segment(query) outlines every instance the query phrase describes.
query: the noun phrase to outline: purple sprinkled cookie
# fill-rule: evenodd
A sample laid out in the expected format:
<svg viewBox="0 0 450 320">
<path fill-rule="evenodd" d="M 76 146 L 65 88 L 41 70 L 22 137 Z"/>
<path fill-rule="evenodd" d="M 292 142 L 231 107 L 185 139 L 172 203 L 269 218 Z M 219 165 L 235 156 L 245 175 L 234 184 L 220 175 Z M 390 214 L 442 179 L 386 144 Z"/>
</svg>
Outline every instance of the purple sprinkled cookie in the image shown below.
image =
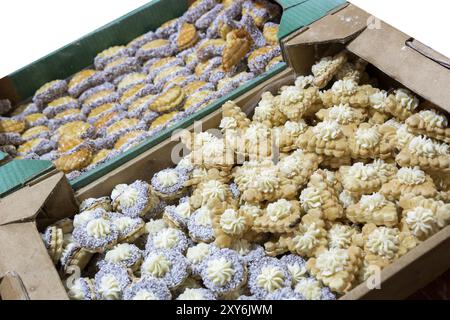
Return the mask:
<svg viewBox="0 0 450 320">
<path fill-rule="evenodd" d="M 212 221 L 211 216 L 212 214 L 209 209 L 205 207 L 201 207 L 194 212 L 189 219 L 188 223 L 188 227 L 189 235 L 194 241 L 210 243 L 215 240 L 215 235 L 214 231 L 212 227 Z"/>
<path fill-rule="evenodd" d="M 172 296 L 170 291 L 164 282 L 158 279 L 148 278 L 143 278 L 138 281 L 131 284 L 125 289 L 123 299 L 126 300 L 171 300 Z"/>
<path fill-rule="evenodd" d="M 128 74 L 127 74 L 122 77 L 121 78 L 120 82 L 117 83 L 117 92 L 121 95 L 126 91 L 131 88 L 137 85 L 145 83 L 147 75 L 144 73 L 137 72 L 133 72 Z"/>
<path fill-rule="evenodd" d="M 102 256 L 102 260 L 97 261 L 97 266 L 100 270 L 105 264 L 115 264 L 127 269 L 131 269 L 132 271 L 136 271 L 140 266 L 143 260 L 143 252 L 136 246 L 132 244 L 126 243 L 118 244 L 106 252 Z"/>
<path fill-rule="evenodd" d="M 323 287 L 319 281 L 312 277 L 307 277 L 309 278 L 304 278 L 299 281 L 295 287 L 294 291 L 299 293 L 307 300 L 335 300 L 336 296 L 332 293 L 328 287 Z"/>
<path fill-rule="evenodd" d="M 166 207 L 163 216 L 164 220 L 171 226 L 182 230 L 186 230 L 188 221 L 192 213 L 192 209 L 190 205 L 189 200 L 178 204 L 177 206 L 173 205 Z"/>
<path fill-rule="evenodd" d="M 53 150 L 56 149 L 57 143 L 54 141 L 48 139 L 38 138 L 37 139 L 31 140 L 24 144 L 18 147 L 18 154 L 22 156 L 29 154 L 36 154 L 40 156 Z M 26 145 L 26 148 L 22 148 L 25 147 Z"/>
<path fill-rule="evenodd" d="M 241 14 L 242 8 L 243 0 L 237 0 L 232 2 L 230 6 L 229 6 L 219 13 L 211 24 L 208 28 L 206 33 L 208 38 L 216 38 L 219 36 L 218 31 L 221 24 L 232 20 L 236 18 Z"/>
<path fill-rule="evenodd" d="M 33 102 L 41 109 L 45 104 L 65 95 L 67 91 L 67 82 L 64 80 L 55 80 L 45 84 L 37 90 L 33 98 Z"/>
<path fill-rule="evenodd" d="M 151 111 L 149 110 L 142 115 L 141 119 L 149 126 L 150 126 L 153 121 L 160 116 L 160 114 L 154 111 Z"/>
<path fill-rule="evenodd" d="M 101 105 L 110 103 L 114 103 L 119 100 L 119 94 L 116 92 L 108 90 L 104 90 L 96 93 L 91 96 L 85 100 L 82 106 L 81 111 L 84 115 L 88 115 L 93 109 Z"/>
<path fill-rule="evenodd" d="M 96 300 L 96 297 L 94 284 L 92 279 L 86 278 L 78 278 L 69 286 L 68 287 L 68 292 L 67 290 L 68 295 L 71 300 Z"/>
<path fill-rule="evenodd" d="M 203 243 L 199 243 L 187 249 L 186 256 L 188 263 L 189 261 L 189 266 L 191 273 L 194 277 L 198 278 L 200 277 L 201 267 L 202 262 L 211 254 L 219 249 L 215 245 Z"/>
<path fill-rule="evenodd" d="M 253 56 L 253 58 L 251 54 L 248 62 L 248 66 L 251 72 L 255 74 L 259 74 L 264 72 L 265 71 L 267 66 L 271 60 L 275 57 L 280 55 L 281 54 L 281 50 L 279 46 L 275 46 L 273 47 L 268 47 L 266 48 L 270 48 L 267 52 Z M 264 49 L 267 47 L 263 48 Z"/>
<path fill-rule="evenodd" d="M 214 7 L 217 3 L 217 1 L 215 0 L 197 0 L 197 1 L 193 3 L 183 15 L 183 19 L 187 22 L 189 23 L 193 23 Z"/>
<path fill-rule="evenodd" d="M 8 133 L 0 133 L 0 144 L 1 146 L 8 145 L 13 145 L 17 146 L 20 145 L 25 141 L 19 133 L 14 133 L 10 132 Z M 39 137 L 32 137 L 32 139 L 37 138 Z"/>
<path fill-rule="evenodd" d="M 80 107 L 80 106 L 79 102 L 75 99 L 71 97 L 67 96 L 51 101 L 45 109 L 44 107 L 43 113 L 46 117 L 51 118 L 52 118 L 59 113 L 69 109 L 76 109 Z"/>
<path fill-rule="evenodd" d="M 120 266 L 115 264 L 104 264 L 97 274 L 95 276 L 95 287 L 97 295 L 97 299 L 102 300 L 121 300 L 122 298 L 123 292 L 125 289 L 131 282 L 130 276 L 126 268 Z"/>
<path fill-rule="evenodd" d="M 74 241 L 80 246 L 94 252 L 103 252 L 108 249 L 114 246 L 117 242 L 119 236 L 119 232 L 117 228 L 112 221 L 104 217 L 99 217 L 91 220 L 81 225 L 74 228 L 73 235 Z"/>
<path fill-rule="evenodd" d="M 206 30 L 211 24 L 217 16 L 224 8 L 225 7 L 221 4 L 216 4 L 212 9 L 202 15 L 200 18 L 196 19 L 195 23 L 195 27 L 198 29 L 202 30 Z"/>
<path fill-rule="evenodd" d="M 90 69 L 86 69 L 88 70 L 83 70 L 74 75 L 69 82 L 68 87 L 68 91 L 69 95 L 75 98 L 79 97 L 83 93 L 87 90 L 93 87 L 100 85 L 106 81 L 103 72 Z"/>
<path fill-rule="evenodd" d="M 249 265 L 249 276 L 248 285 L 251 293 L 261 298 L 262 298 L 269 294 L 277 291 L 285 287 L 291 287 L 292 279 L 290 274 L 285 264 L 277 259 L 275 258 L 266 257 L 261 259 L 255 263 Z"/>
<path fill-rule="evenodd" d="M 137 51 L 135 56 L 142 62 L 155 58 L 162 58 L 172 56 L 175 50 L 174 46 L 169 40 L 161 39 L 156 39 L 145 44 L 141 47 Z"/>
<path fill-rule="evenodd" d="M 152 187 L 156 193 L 159 197 L 165 200 L 172 200 L 180 198 L 185 193 L 186 189 L 185 184 L 188 179 L 187 175 L 183 172 L 172 168 L 167 168 L 156 173 L 152 178 L 151 183 Z"/>
<path fill-rule="evenodd" d="M 292 285 L 294 286 L 302 279 L 307 276 L 306 263 L 306 262 L 303 258 L 299 256 L 294 254 L 289 254 L 291 255 L 286 255 L 281 258 L 280 261 L 284 263 L 285 263 L 292 278 Z"/>
<path fill-rule="evenodd" d="M 157 37 L 156 34 L 152 31 L 151 31 L 139 36 L 128 43 L 126 47 L 130 56 L 134 56 L 138 49 L 144 44 L 154 40 L 158 38 Z"/>
<path fill-rule="evenodd" d="M 152 209 L 155 204 L 155 198 L 149 185 L 149 184 L 141 180 L 138 180 L 129 185 L 120 185 L 116 186 L 112 192 L 111 197 L 112 201 L 113 209 L 123 213 L 125 215 L 133 218 L 143 216 L 150 210 Z"/>
<path fill-rule="evenodd" d="M 125 56 L 112 61 L 105 66 L 104 71 L 105 76 L 107 80 L 114 83 L 114 79 L 116 79 L 128 73 L 135 72 L 139 70 L 139 64 L 137 58 Z"/>
<path fill-rule="evenodd" d="M 79 103 L 83 103 L 90 97 L 98 92 L 107 90 L 108 91 L 113 91 L 115 90 L 115 86 L 112 83 L 106 82 L 91 88 L 85 91 L 80 95 L 78 99 L 81 102 Z"/>
<path fill-rule="evenodd" d="M 211 290 L 220 296 L 239 290 L 247 280 L 247 272 L 245 264 L 240 256 L 235 251 L 228 249 L 220 249 L 206 257 L 201 264 L 200 269 L 201 269 L 200 273 L 205 287 Z"/>
<path fill-rule="evenodd" d="M 119 59 L 117 58 L 128 56 L 128 51 L 126 47 L 124 46 L 113 46 L 100 52 L 94 59 L 94 65 L 97 70 L 103 70 L 106 66 L 108 64 L 114 60 Z"/>
<path fill-rule="evenodd" d="M 189 275 L 188 268 L 188 264 L 185 257 L 179 252 L 171 250 L 152 250 L 146 257 L 141 267 L 141 275 L 143 278 L 158 279 L 164 282 L 170 290 L 175 290 L 181 285 Z"/>
<path fill-rule="evenodd" d="M 151 83 L 155 77 L 156 76 L 162 71 L 170 67 L 177 66 L 184 66 L 185 64 L 183 59 L 182 58 L 174 57 L 169 57 L 171 58 L 155 59 L 150 60 L 144 64 L 143 71 L 147 72 L 148 73 L 147 80 Z M 155 66 L 155 62 L 159 62 L 157 66 Z M 163 63 L 163 65 L 159 64 Z"/>
<path fill-rule="evenodd" d="M 181 253 L 185 252 L 188 246 L 187 238 L 185 234 L 181 231 L 177 229 L 168 227 L 162 230 L 151 236 L 149 236 L 145 248 L 146 254 L 148 254 L 155 250 L 163 250 L 176 251 Z"/>
<path fill-rule="evenodd" d="M 294 291 L 293 289 L 285 287 L 281 289 L 274 292 L 268 294 L 264 299 L 267 300 L 305 300 L 305 298 L 299 293 Z"/>
<path fill-rule="evenodd" d="M 70 122 L 81 121 L 86 121 L 86 116 L 80 112 L 74 114 L 64 115 L 63 117 L 50 119 L 48 123 L 48 126 L 50 130 L 54 131 L 58 129 L 61 126 Z"/>
<path fill-rule="evenodd" d="M 103 209 L 108 212 L 112 211 L 111 201 L 110 197 L 106 196 L 105 197 L 95 198 L 88 198 L 82 201 L 80 205 L 80 212 L 86 211 L 89 210 L 93 210 L 99 208 Z"/>
<path fill-rule="evenodd" d="M 213 291 L 203 288 L 187 288 L 175 299 L 178 300 L 217 300 L 217 298 Z"/>
<path fill-rule="evenodd" d="M 179 26 L 183 22 L 181 18 L 177 18 L 166 22 L 161 25 L 155 32 L 156 36 L 159 38 L 167 39 L 168 38 L 177 31 Z"/>
<path fill-rule="evenodd" d="M 251 15 L 247 14 L 245 14 L 239 23 L 247 32 L 253 40 L 253 45 L 257 47 L 255 48 L 260 48 L 266 45 L 267 43 L 266 39 L 261 31 L 256 25 Z"/>
</svg>

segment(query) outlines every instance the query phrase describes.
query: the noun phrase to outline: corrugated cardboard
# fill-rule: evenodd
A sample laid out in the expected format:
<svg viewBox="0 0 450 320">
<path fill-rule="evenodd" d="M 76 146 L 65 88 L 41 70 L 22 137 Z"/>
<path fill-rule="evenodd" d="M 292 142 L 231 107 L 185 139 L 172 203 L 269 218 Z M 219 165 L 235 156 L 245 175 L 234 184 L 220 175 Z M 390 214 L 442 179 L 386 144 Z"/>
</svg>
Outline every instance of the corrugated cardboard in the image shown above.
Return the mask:
<svg viewBox="0 0 450 320">
<path fill-rule="evenodd" d="M 30 299 L 34 300 L 47 299 L 58 300 L 63 299 L 67 299 L 67 295 L 57 272 L 46 250 L 36 226 L 33 222 L 0 226 L 0 276 L 2 280 L 0 287 L 0 295 L 2 299 Z"/>
<path fill-rule="evenodd" d="M 22 222 L 33 221 L 39 216 L 39 220 L 58 220 L 76 213 L 78 205 L 74 196 L 73 191 L 63 173 L 54 171 L 29 183 L 23 188 L 5 197 L 0 199 L 0 225 Z"/>
<path fill-rule="evenodd" d="M 368 14 L 351 5 L 312 24 L 289 39 L 284 46 L 288 60 L 292 67 L 287 69 L 234 100 L 246 113 L 251 114 L 262 93 L 267 90 L 275 92 L 280 86 L 292 83 L 296 74 L 304 73 L 310 69 L 312 62 L 321 54 L 340 50 L 360 36 L 366 30 L 363 21 Z M 450 267 L 450 225 L 430 238 L 383 270 L 382 275 L 381 290 L 369 290 L 366 285 L 362 284 L 348 293 L 341 299 L 378 299 L 382 298 L 399 299 L 404 298 L 446 270 Z M 170 153 L 177 141 L 166 140 L 94 182 L 78 190 L 75 196 L 78 201 L 91 197 L 108 195 L 117 183 L 129 183 L 137 179 L 149 180 L 153 174 L 164 167 L 171 166 Z M 49 259 L 42 243 L 34 239 L 22 239 L 23 235 L 15 232 L 30 232 L 34 237 L 37 233 L 36 228 L 32 223 L 26 223 L 28 231 L 9 230 L 8 228 L 19 228 L 20 224 L 11 224 L 0 227 L 0 242 L 4 236 L 8 244 L 12 244 L 18 241 L 34 241 L 40 249 L 35 248 L 40 259 L 33 260 L 33 264 L 42 263 L 37 272 L 41 272 L 49 279 L 40 287 L 32 287 L 33 277 L 23 273 L 28 272 L 36 275 L 35 270 L 26 270 L 21 266 L 14 267 L 21 261 L 8 262 L 5 267 L 3 261 L 10 259 L 10 255 L 20 255 L 27 256 L 27 248 L 19 246 L 13 250 L 0 250 L 0 265 L 2 274 L 18 274 L 30 298 L 35 298 L 29 293 L 30 288 L 35 288 L 35 297 L 39 291 L 41 297 L 48 293 L 48 286 L 55 286 L 56 292 L 63 287 L 60 280 L 52 271 L 44 270 L 46 268 L 55 269 L 48 265 Z M 15 280 L 7 278 L 7 283 L 0 285 L 0 295 L 23 297 L 23 290 L 17 292 L 19 286 Z M 60 214 L 61 206 L 47 206 L 45 218 L 43 221 L 40 214 L 35 215 L 40 225 L 44 226 L 57 217 L 66 216 L 66 213 Z M 216 110 L 202 120 L 203 129 L 215 128 L 219 125 L 221 118 L 221 110 Z M 65 186 L 52 176 L 46 187 Z M 362 50 L 362 42 L 356 41 L 353 50 Z M 379 75 L 383 76 L 386 66 L 379 63 Z M 425 64 L 419 63 L 422 58 L 418 58 L 418 69 L 425 68 Z M 58 196 L 55 201 L 64 204 L 64 198 Z M 50 201 L 49 194 L 44 192 L 42 198 Z M 441 94 L 437 89 L 430 98 L 436 101 L 434 95 Z M 18 216 L 13 215 L 6 221 L 14 221 Z M 400 76 L 394 80 L 404 83 Z M 392 33 L 398 33 L 396 29 L 391 29 Z M 383 59 L 376 58 L 374 64 Z M 394 73 L 403 75 L 402 70 Z M 339 24 L 345 24 L 341 30 Z M 385 79 L 391 74 L 384 74 Z M 65 191 L 61 194 L 68 196 Z M 18 202 L 18 198 L 11 200 Z"/>
<path fill-rule="evenodd" d="M 427 47 L 382 21 L 378 20 L 373 25 L 367 26 L 375 20 L 373 16 L 352 4 L 348 4 L 335 12 L 324 17 L 315 23 L 295 33 L 286 39 L 284 46 L 288 64 L 299 73 L 305 73 L 311 62 L 306 59 L 314 59 L 325 54 L 331 54 L 344 48 L 367 61 L 391 78 L 422 97 L 426 100 L 448 112 L 450 111 L 450 91 L 448 87 L 450 80 L 449 59 Z"/>
</svg>

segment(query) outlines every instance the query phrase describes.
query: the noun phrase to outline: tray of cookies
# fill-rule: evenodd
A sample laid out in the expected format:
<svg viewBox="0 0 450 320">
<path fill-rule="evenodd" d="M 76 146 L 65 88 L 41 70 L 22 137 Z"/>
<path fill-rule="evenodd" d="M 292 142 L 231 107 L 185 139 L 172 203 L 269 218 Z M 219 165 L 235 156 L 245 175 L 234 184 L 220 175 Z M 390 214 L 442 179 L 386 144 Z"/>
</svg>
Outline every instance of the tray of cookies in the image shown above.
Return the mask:
<svg viewBox="0 0 450 320">
<path fill-rule="evenodd" d="M 197 123 L 144 153 L 77 192 L 62 192 L 67 182 L 56 175 L 29 188 L 45 191 L 46 204 L 34 214 L 38 227 L 30 231 L 35 237 L 40 231 L 43 243 L 33 243 L 24 250 L 43 253 L 56 270 L 51 279 L 59 289 L 63 283 L 69 299 L 148 299 L 331 300 L 338 299 L 405 298 L 449 268 L 450 222 L 450 158 L 446 133 L 448 129 L 448 107 L 442 100 L 441 92 L 404 76 L 405 69 L 386 68 L 387 64 L 398 59 L 415 59 L 416 72 L 444 79 L 449 71 L 424 56 L 398 50 L 406 56 L 389 55 L 386 61 L 373 53 L 382 34 L 385 52 L 390 52 L 399 47 L 398 38 L 404 42 L 407 36 L 386 25 L 382 31 L 365 30 L 365 12 L 354 6 L 349 5 L 298 32 L 284 44 L 290 67 L 232 101 L 228 101 Z M 59 197 L 48 197 L 46 183 L 60 190 Z M 9 224 L 0 228 L 17 228 L 12 212 Z M 342 25 L 350 15 L 354 20 L 352 26 Z M 334 24 L 338 27 L 325 32 L 321 27 Z M 22 270 L 24 278 L 31 272 Z M 41 273 L 38 266 L 32 272 Z"/>
<path fill-rule="evenodd" d="M 232 98 L 285 68 L 279 46 L 278 31 L 283 9 L 278 3 L 265 0 L 244 0 L 234 1 L 200 0 L 193 2 L 188 8 L 184 2 L 167 3 L 174 15 L 183 10 L 182 14 L 171 19 L 143 34 L 125 41 L 117 39 L 113 45 L 104 48 L 90 61 L 92 65 L 69 76 L 46 82 L 33 93 L 28 89 L 11 88 L 14 77 L 2 79 L 3 90 L 14 102 L 14 107 L 6 98 L 0 101 L 0 138 L 1 150 L 14 159 L 35 159 L 53 162 L 56 168 L 66 173 L 75 188 L 84 186 L 167 137 L 169 133 L 177 127 L 184 127 L 218 107 L 225 98 Z M 32 93 L 30 101 L 24 104 L 19 101 L 23 93 Z M 125 26 L 137 12 L 121 19 Z M 157 1 L 156 6 L 164 6 L 164 1 Z M 145 10 L 151 11 L 150 4 Z"/>
</svg>

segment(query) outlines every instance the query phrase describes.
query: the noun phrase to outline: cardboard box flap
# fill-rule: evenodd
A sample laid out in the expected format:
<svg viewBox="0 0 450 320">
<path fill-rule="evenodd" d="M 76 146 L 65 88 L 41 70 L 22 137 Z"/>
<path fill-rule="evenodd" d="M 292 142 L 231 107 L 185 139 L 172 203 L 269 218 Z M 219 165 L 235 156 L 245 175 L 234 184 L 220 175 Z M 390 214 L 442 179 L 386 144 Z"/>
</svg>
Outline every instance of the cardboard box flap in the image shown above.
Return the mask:
<svg viewBox="0 0 450 320">
<path fill-rule="evenodd" d="M 346 4 L 346 0 L 309 0 L 305 1 L 300 1 L 296 4 L 293 3 L 296 1 L 287 1 L 290 3 L 286 3 L 279 27 L 279 31 L 278 35 L 279 39 L 283 39 L 288 35 L 322 17 L 338 7 Z"/>
<path fill-rule="evenodd" d="M 17 189 L 22 187 L 25 184 L 39 176 L 54 169 L 54 165 L 51 161 L 41 160 L 19 160 L 17 159 L 9 161 L 6 158 L 4 163 L 0 166 L 0 197 L 3 197 Z"/>
<path fill-rule="evenodd" d="M 346 5 L 327 15 L 322 18 L 315 23 L 309 25 L 295 33 L 295 34 L 286 41 L 286 46 L 290 47 L 293 46 L 317 44 L 341 41 L 339 42 L 346 43 L 350 39 L 354 37 L 361 32 L 367 27 L 367 22 L 370 16 L 368 13 L 352 5 Z"/>
<path fill-rule="evenodd" d="M 71 188 L 63 173 L 59 172 L 54 172 L 46 176 L 43 176 L 37 180 L 33 181 L 18 191 L 0 199 L 0 225 L 33 220 L 39 214 L 48 219 L 58 220 L 77 213 L 78 207 Z"/>
<path fill-rule="evenodd" d="M 0 280 L 0 296 L 1 300 L 30 300 L 28 293 L 24 284 L 20 276 L 15 272 L 7 272 Z"/>
<path fill-rule="evenodd" d="M 428 48 L 384 22 L 381 22 L 377 28 L 367 28 L 347 46 L 348 50 L 354 53 L 369 62 L 389 76 L 425 99 L 442 108 L 450 113 L 450 91 L 448 87 L 450 83 L 450 71 L 448 67 L 450 63 L 448 59 Z"/>
<path fill-rule="evenodd" d="M 67 295 L 56 270 L 42 242 L 41 236 L 38 232 L 34 223 L 21 223 L 0 226 L 0 273 L 4 275 L 2 283 L 0 287 L 0 295 L 3 299 L 10 298 L 28 298 L 32 300 L 49 299 L 55 300 L 67 299 Z M 6 275 L 15 275 L 13 278 Z M 3 283 L 6 279 L 7 283 Z"/>
</svg>

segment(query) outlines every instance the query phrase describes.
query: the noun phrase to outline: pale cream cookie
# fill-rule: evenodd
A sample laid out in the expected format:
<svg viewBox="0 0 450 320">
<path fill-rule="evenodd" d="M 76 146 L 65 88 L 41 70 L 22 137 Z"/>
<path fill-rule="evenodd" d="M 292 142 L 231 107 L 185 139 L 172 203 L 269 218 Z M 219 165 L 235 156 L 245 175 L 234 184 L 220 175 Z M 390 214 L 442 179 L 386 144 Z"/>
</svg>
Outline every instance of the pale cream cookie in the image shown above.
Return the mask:
<svg viewBox="0 0 450 320">
<path fill-rule="evenodd" d="M 424 110 L 412 115 L 407 118 L 405 122 L 407 126 L 409 131 L 417 135 L 421 135 L 422 134 L 441 141 L 448 143 L 450 143 L 450 129 L 448 126 L 448 121 L 445 116 L 440 114 L 433 110 Z"/>
<path fill-rule="evenodd" d="M 423 170 L 442 171 L 440 172 L 446 173 L 450 172 L 450 160 L 449 145 L 444 143 L 439 143 L 423 136 L 416 136 L 409 141 L 396 157 L 396 162 L 403 167 L 411 167 L 418 166 Z"/>
<path fill-rule="evenodd" d="M 385 110 L 391 114 L 396 118 L 402 121 L 406 120 L 406 119 L 412 115 L 415 110 L 419 105 L 419 99 L 412 94 L 409 90 L 400 88 L 394 91 L 393 93 L 389 94 L 386 100 L 386 105 Z"/>
<path fill-rule="evenodd" d="M 380 192 L 382 194 L 388 199 L 392 201 L 399 199 L 401 195 L 406 194 L 420 195 L 429 198 L 434 198 L 437 194 L 437 190 L 431 177 L 419 168 L 420 167 L 404 167 L 399 169 L 394 179 L 382 185 Z"/>
<path fill-rule="evenodd" d="M 346 210 L 346 217 L 354 223 L 374 223 L 375 225 L 393 227 L 398 224 L 398 215 L 395 203 L 388 200 L 380 193 L 374 193 L 370 195 L 363 195 L 357 204 L 350 205 Z"/>
<path fill-rule="evenodd" d="M 350 151 L 348 141 L 348 137 L 349 133 L 338 123 L 334 121 L 323 121 L 313 127 L 309 127 L 305 133 L 300 135 L 296 143 L 298 147 L 306 151 L 313 152 L 320 155 L 324 155 L 332 157 L 341 158 L 349 155 Z"/>
<path fill-rule="evenodd" d="M 333 291 L 341 294 L 350 291 L 354 286 L 356 277 L 363 260 L 363 252 L 360 247 L 351 246 L 347 249 L 331 249 L 323 251 L 318 254 L 316 258 L 310 258 L 306 265 L 310 273 L 325 284 Z"/>
</svg>

